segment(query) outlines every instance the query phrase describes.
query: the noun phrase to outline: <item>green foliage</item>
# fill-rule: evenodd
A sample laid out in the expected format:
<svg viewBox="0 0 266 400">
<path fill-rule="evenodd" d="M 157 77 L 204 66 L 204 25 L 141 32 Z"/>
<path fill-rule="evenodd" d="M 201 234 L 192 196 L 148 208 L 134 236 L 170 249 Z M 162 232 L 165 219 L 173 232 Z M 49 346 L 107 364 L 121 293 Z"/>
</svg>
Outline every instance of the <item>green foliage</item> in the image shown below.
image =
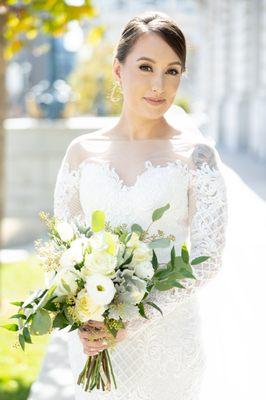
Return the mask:
<svg viewBox="0 0 266 400">
<path fill-rule="evenodd" d="M 17 333 L 8 332 L 0 328 L 0 400 L 27 400 L 31 384 L 37 377 L 48 340 L 48 336 L 35 337 L 34 342 L 34 346 L 27 350 L 25 345 L 25 353 L 18 344 Z M 14 310 L 14 305 L 21 306 L 21 302 L 11 305 L 10 302 L 17 298 L 22 299 L 26 297 L 29 291 L 40 285 L 43 279 L 43 272 L 37 264 L 35 258 L 31 257 L 27 261 L 17 263 L 1 265 L 1 299 L 0 320 L 1 324 L 5 322 L 9 316 Z M 23 335 L 26 345 L 28 336 L 26 331 L 23 331 Z"/>
<path fill-rule="evenodd" d="M 29 41 L 33 40 L 37 37 L 39 32 L 48 35 L 57 37 L 62 35 L 67 31 L 69 22 L 77 20 L 86 22 L 85 21 L 98 15 L 98 11 L 93 6 L 91 0 L 84 0 L 83 4 L 78 6 L 69 5 L 63 0 L 6 0 L 1 12 L 5 17 L 5 24 L 3 30 L 6 45 L 4 53 L 5 60 L 9 60 L 19 51 L 25 46 L 29 46 Z M 96 39 L 101 32 L 98 26 L 91 33 L 91 40 Z"/>
</svg>

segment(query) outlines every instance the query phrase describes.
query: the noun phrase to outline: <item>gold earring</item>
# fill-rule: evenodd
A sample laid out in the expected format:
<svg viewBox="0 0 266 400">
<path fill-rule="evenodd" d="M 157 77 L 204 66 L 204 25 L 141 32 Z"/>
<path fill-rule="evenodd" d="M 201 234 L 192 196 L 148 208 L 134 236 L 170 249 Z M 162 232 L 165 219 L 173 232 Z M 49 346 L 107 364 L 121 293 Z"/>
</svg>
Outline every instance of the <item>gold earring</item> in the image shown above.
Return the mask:
<svg viewBox="0 0 266 400">
<path fill-rule="evenodd" d="M 110 101 L 114 102 L 118 102 L 120 100 L 121 96 L 121 87 L 119 83 L 117 82 L 116 82 L 113 87 L 110 97 Z M 114 97 L 114 94 L 117 87 L 119 88 L 120 92 L 120 96 L 118 97 Z"/>
</svg>

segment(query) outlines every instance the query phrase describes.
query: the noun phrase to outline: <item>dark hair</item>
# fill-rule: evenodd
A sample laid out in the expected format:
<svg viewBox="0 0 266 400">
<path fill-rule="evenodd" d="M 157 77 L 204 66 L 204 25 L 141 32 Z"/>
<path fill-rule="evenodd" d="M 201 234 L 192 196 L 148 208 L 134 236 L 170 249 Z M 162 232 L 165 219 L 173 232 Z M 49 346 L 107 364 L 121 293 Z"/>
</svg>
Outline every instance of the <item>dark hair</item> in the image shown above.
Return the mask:
<svg viewBox="0 0 266 400">
<path fill-rule="evenodd" d="M 122 63 L 124 63 L 127 56 L 130 51 L 139 37 L 146 32 L 154 32 L 161 36 L 179 57 L 182 64 L 182 71 L 185 71 L 186 57 L 186 41 L 182 32 L 174 20 L 165 13 L 154 11 L 148 11 L 136 16 L 129 21 L 123 30 L 120 39 L 116 48 L 116 52 L 115 57 Z"/>
</svg>

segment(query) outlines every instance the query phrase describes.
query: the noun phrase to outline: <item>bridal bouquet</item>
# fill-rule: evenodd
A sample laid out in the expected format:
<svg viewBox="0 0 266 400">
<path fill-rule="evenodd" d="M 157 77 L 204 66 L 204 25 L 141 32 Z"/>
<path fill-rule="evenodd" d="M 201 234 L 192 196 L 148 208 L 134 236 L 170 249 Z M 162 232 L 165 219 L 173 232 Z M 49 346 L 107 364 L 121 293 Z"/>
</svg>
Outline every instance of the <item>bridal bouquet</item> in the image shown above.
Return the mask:
<svg viewBox="0 0 266 400">
<path fill-rule="evenodd" d="M 32 343 L 32 335 L 44 335 L 56 329 L 70 328 L 69 332 L 85 326 L 90 321 L 102 321 L 114 339 L 119 330 L 125 328 L 125 324 L 140 315 L 146 319 L 145 305 L 149 304 L 163 314 L 160 308 L 148 299 L 151 290 L 165 291 L 175 287 L 186 288 L 179 282 L 184 278 L 196 279 L 191 266 L 205 261 L 210 256 L 201 256 L 190 261 L 186 243 L 182 244 L 181 255 L 176 256 L 174 245 L 169 253 L 169 263 L 158 264 L 155 248 L 169 247 L 171 241 L 175 240 L 173 235 L 166 236 L 158 229 L 157 234 L 149 235 L 149 229 L 152 223 L 161 218 L 170 206 L 168 204 L 152 212 L 152 221 L 146 230 L 136 223 L 129 228 L 126 223 L 112 228 L 102 210 L 95 210 L 91 216 L 91 226 L 84 226 L 78 223 L 61 221 L 42 212 L 40 216 L 48 226 L 49 239 L 44 243 L 40 240 L 35 242 L 38 257 L 46 273 L 46 287 L 33 292 L 27 300 L 10 303 L 18 307 L 18 312 L 9 318 L 17 319 L 17 323 L 6 324 L 1 327 L 18 333 L 18 338 L 21 348 L 25 350 L 25 345 Z M 94 389 L 111 390 L 111 380 L 117 387 L 109 353 L 107 348 L 94 356 L 89 356 L 83 370 L 79 375 L 78 384 L 82 384 L 85 391 Z"/>
</svg>

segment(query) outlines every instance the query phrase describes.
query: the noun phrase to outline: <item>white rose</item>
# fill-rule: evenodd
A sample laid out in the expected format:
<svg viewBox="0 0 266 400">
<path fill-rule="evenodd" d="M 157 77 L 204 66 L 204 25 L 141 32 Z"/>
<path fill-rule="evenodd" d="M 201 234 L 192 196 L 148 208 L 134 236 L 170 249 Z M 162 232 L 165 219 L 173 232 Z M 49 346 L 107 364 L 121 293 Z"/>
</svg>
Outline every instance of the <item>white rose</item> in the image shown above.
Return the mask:
<svg viewBox="0 0 266 400">
<path fill-rule="evenodd" d="M 109 278 L 100 274 L 94 274 L 86 278 L 86 280 L 85 287 L 89 296 L 91 296 L 96 304 L 105 305 L 111 303 L 116 292 L 116 290 L 112 280 Z"/>
<path fill-rule="evenodd" d="M 99 251 L 105 251 L 111 253 L 112 255 L 116 255 L 119 249 L 119 236 L 105 231 L 101 231 L 93 234 L 94 235 L 90 237 L 90 243 L 92 250 Z"/>
<path fill-rule="evenodd" d="M 140 242 L 138 234 L 135 232 L 133 232 L 130 239 L 126 244 L 127 247 L 136 247 L 138 246 Z"/>
<path fill-rule="evenodd" d="M 80 276 L 79 275 L 78 271 L 73 268 L 74 269 L 64 268 L 58 271 L 53 280 L 53 284 L 54 284 L 58 285 L 54 292 L 56 296 L 60 296 L 72 294 L 75 295 L 78 289 L 78 285 L 76 281 Z M 64 283 L 68 286 L 66 287 L 65 285 L 64 287 Z"/>
<path fill-rule="evenodd" d="M 55 228 L 59 235 L 62 240 L 62 241 L 66 242 L 72 240 L 72 239 L 74 236 L 74 231 L 72 227 L 69 223 L 65 222 L 58 222 L 55 224 Z"/>
<path fill-rule="evenodd" d="M 148 247 L 145 243 L 141 242 L 140 242 L 139 246 L 135 248 L 135 249 L 133 252 L 133 257 L 131 262 L 134 266 L 137 263 L 145 261 L 151 261 L 152 259 L 152 249 Z"/>
<path fill-rule="evenodd" d="M 135 270 L 134 268 L 135 273 L 139 278 L 146 279 L 150 279 L 153 277 L 154 273 L 154 271 L 152 263 L 149 261 L 144 261 L 135 265 Z"/>
<path fill-rule="evenodd" d="M 91 296 L 88 295 L 86 289 L 83 289 L 78 293 L 75 306 L 75 310 L 78 317 L 81 322 L 86 322 L 90 320 L 100 321 L 104 321 L 104 318 L 102 314 L 103 314 L 106 309 L 107 308 L 103 305 L 96 304 Z"/>
<path fill-rule="evenodd" d="M 112 277 L 113 277 L 115 273 L 115 269 L 117 262 L 117 258 L 108 253 L 100 251 L 94 251 L 91 253 L 86 254 L 85 259 L 85 268 L 81 269 L 85 276 L 87 276 L 96 273 L 100 273 L 107 276 Z"/>
<path fill-rule="evenodd" d="M 72 246 L 63 253 L 60 258 L 60 265 L 64 268 L 72 268 L 77 264 L 81 263 L 83 260 L 83 250 L 81 246 L 75 245 L 77 246 Z"/>
</svg>

